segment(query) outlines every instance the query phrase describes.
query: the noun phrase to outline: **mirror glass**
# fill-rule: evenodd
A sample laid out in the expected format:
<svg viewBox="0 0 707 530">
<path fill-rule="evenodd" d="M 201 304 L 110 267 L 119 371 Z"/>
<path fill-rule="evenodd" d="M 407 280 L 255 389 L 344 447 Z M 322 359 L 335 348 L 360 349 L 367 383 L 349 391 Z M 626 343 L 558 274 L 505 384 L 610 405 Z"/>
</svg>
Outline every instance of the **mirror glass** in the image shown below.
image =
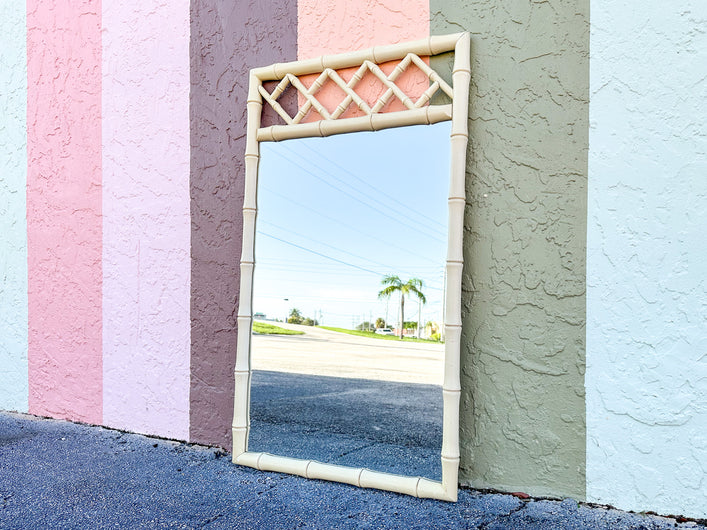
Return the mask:
<svg viewBox="0 0 707 530">
<path fill-rule="evenodd" d="M 253 306 L 252 366 L 249 451 L 259 452 L 441 480 L 443 333 L 449 173 L 449 138 L 451 121 L 435 124 L 260 144 Z"/>
</svg>

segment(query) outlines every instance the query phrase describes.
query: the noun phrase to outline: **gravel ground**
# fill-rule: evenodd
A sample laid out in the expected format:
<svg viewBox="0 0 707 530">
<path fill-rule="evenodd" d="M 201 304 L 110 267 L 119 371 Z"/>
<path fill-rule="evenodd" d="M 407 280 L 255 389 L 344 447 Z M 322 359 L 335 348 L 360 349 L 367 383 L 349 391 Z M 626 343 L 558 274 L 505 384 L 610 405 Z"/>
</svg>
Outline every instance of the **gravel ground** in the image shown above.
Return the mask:
<svg viewBox="0 0 707 530">
<path fill-rule="evenodd" d="M 0 528 L 322 528 L 367 528 L 604 529 L 649 529 L 692 528 L 700 526 L 693 522 L 678 523 L 672 519 L 579 505 L 574 501 L 522 500 L 513 496 L 462 490 L 457 504 L 421 499 L 390 493 L 254 470 L 233 465 L 225 451 L 158 439 L 96 427 L 11 413 L 0 413 Z"/>
</svg>

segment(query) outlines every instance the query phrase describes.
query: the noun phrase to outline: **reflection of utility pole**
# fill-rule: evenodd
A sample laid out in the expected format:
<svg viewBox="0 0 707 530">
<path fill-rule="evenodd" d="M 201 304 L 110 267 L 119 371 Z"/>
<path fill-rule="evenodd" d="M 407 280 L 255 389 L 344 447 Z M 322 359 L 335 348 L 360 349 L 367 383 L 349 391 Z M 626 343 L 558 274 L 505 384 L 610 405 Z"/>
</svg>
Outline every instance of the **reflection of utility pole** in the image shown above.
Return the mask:
<svg viewBox="0 0 707 530">
<path fill-rule="evenodd" d="M 285 306 L 286 315 L 284 321 L 286 323 L 287 323 L 289 314 L 289 309 L 288 305 L 290 305 L 286 303 Z M 288 298 L 284 298 L 284 302 L 288 302 L 289 300 Z"/>
<path fill-rule="evenodd" d="M 421 310 L 422 302 L 421 298 L 418 298 L 419 305 L 418 310 L 418 321 L 417 338 L 420 339 L 421 335 L 421 320 L 422 322 L 421 314 Z"/>
<path fill-rule="evenodd" d="M 404 317 L 402 305 L 403 303 L 403 295 L 401 290 L 400 297 L 399 311 L 400 331 L 400 336 L 402 340 L 404 333 L 404 323 L 403 319 Z"/>
<path fill-rule="evenodd" d="M 371 331 L 372 323 L 372 311 L 369 310 L 369 324 L 368 328 L 369 332 Z"/>
<path fill-rule="evenodd" d="M 386 299 L 386 308 L 385 323 L 385 327 L 389 327 L 388 319 L 389 313 L 388 314 L 389 304 L 389 297 L 390 299 L 389 295 Z"/>
<path fill-rule="evenodd" d="M 445 321 L 446 317 L 446 299 L 447 295 L 446 288 L 447 274 L 447 270 L 446 265 L 444 269 L 443 292 L 442 315 L 442 322 L 440 328 L 440 337 L 442 341 L 445 341 L 446 323 Z"/>
</svg>

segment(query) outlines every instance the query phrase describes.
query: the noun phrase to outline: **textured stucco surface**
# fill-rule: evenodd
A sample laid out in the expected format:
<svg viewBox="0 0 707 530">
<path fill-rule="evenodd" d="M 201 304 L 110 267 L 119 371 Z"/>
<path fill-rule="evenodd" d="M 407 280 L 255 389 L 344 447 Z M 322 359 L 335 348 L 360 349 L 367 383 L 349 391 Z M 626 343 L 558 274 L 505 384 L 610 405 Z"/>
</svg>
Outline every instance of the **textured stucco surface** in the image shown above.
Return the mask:
<svg viewBox="0 0 707 530">
<path fill-rule="evenodd" d="M 615 0 L 592 1 L 591 82 L 587 286 L 587 499 L 612 504 L 624 509 L 643 510 L 707 517 L 707 252 L 704 234 L 707 220 L 707 84 L 704 79 L 707 62 L 707 4 L 698 0 L 683 1 L 678 7 L 653 0 L 634 7 Z"/>
<path fill-rule="evenodd" d="M 354 2 L 343 0 L 299 0 L 297 6 L 299 25 L 297 38 L 298 58 L 303 59 L 315 57 L 325 54 L 342 53 L 378 45 L 390 44 L 428 37 L 429 19 L 429 3 L 425 0 L 365 0 Z"/>
<path fill-rule="evenodd" d="M 371 47 L 426 38 L 429 34 L 429 0 L 367 0 L 354 2 L 343 0 L 300 0 L 297 6 L 299 24 L 297 38 L 298 59 L 307 59 L 327 54 L 343 53 Z M 429 87 L 428 77 L 413 65 L 395 81 L 405 93 L 414 98 Z M 379 80 L 369 73 L 360 80 L 356 87 L 357 92 L 371 107 L 385 90 Z M 334 111 L 345 95 L 333 82 L 328 82 L 315 95 L 328 111 Z M 386 112 L 404 110 L 404 105 L 394 96 L 382 110 Z M 353 103 L 342 116 L 343 118 L 364 115 Z M 347 83 L 358 68 L 338 71 Z M 384 73 L 389 74 L 398 63 L 394 62 L 381 65 Z M 316 75 L 302 77 L 307 87 L 316 79 Z M 305 121 L 320 118 L 317 112 L 312 110 Z"/>
<path fill-rule="evenodd" d="M 53 0 L 27 0 L 27 46 L 28 96 L 27 100 L 28 156 L 27 191 L 29 356 L 29 411 L 35 414 L 96 423 L 101 423 L 102 399 L 101 317 L 101 28 L 101 1 L 79 0 L 71 3 Z"/>
<path fill-rule="evenodd" d="M 26 53 L 26 10 L 24 2 L 0 1 L 0 33 L 3 37 L 0 49 L 0 409 L 26 412 L 28 407 L 28 371 L 27 350 L 28 346 L 27 287 L 27 242 L 26 219 L 27 143 L 26 114 L 27 88 Z"/>
<path fill-rule="evenodd" d="M 461 434 L 461 481 L 474 485 L 541 495 L 585 497 L 585 414 L 584 409 L 586 180 L 588 113 L 589 0 L 528 2 L 524 0 L 506 2 L 433 0 L 430 7 L 432 35 L 468 30 L 472 36 L 472 77 L 470 95 L 469 144 L 464 245 Z M 432 62 L 439 67 L 444 58 Z"/>
<path fill-rule="evenodd" d="M 190 101 L 191 147 L 191 332 L 190 440 L 230 447 L 230 432 L 233 415 L 233 373 L 236 351 L 238 294 L 240 277 L 239 267 L 241 247 L 247 88 L 249 68 L 296 59 L 297 5 L 294 0 L 272 3 L 244 0 L 233 2 L 222 0 L 193 0 L 191 4 L 191 97 Z"/>
<path fill-rule="evenodd" d="M 102 126 L 103 148 L 103 400 L 104 424 L 121 429 L 179 439 L 188 439 L 189 409 L 190 352 L 189 301 L 190 297 L 189 118 L 189 0 L 164 3 L 159 0 L 115 0 L 103 3 L 103 105 Z"/>
</svg>

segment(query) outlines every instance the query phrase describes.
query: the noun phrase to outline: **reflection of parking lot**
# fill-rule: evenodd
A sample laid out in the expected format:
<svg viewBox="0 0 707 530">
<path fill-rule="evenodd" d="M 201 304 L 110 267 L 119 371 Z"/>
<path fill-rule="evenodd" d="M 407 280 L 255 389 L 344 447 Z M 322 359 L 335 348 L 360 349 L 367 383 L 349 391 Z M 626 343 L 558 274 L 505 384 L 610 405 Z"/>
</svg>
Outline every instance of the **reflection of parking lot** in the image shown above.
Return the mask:
<svg viewBox="0 0 707 530">
<path fill-rule="evenodd" d="M 340 378 L 262 371 L 254 371 L 251 383 L 251 425 L 249 449 L 297 458 L 310 459 L 355 467 L 367 467 L 385 472 L 423 476 L 437 480 L 441 479 L 440 451 L 442 442 L 442 392 L 439 386 Z"/>
<path fill-rule="evenodd" d="M 268 370 L 293 373 L 429 384 L 442 385 L 444 345 L 377 339 L 357 336 L 306 326 L 278 323 L 278 326 L 304 331 L 305 335 L 253 335 L 252 340 L 252 367 L 256 370 Z"/>
</svg>

